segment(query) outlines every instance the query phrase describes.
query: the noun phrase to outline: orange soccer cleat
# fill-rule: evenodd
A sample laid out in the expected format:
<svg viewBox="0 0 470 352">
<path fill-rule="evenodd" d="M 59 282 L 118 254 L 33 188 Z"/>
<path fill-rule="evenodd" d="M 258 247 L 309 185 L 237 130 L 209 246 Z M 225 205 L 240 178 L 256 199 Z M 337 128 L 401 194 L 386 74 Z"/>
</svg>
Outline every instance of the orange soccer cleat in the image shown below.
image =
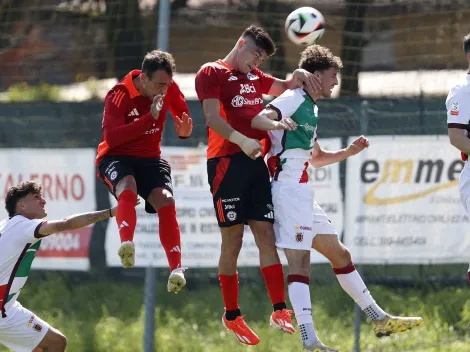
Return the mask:
<svg viewBox="0 0 470 352">
<path fill-rule="evenodd" d="M 281 309 L 283 310 L 278 310 L 273 312 L 270 317 L 270 325 L 276 327 L 282 331 L 290 333 L 295 333 L 295 329 L 292 323 L 291 315 L 293 311 L 285 309 Z"/>
<path fill-rule="evenodd" d="M 234 321 L 228 321 L 224 313 L 222 320 L 224 327 L 228 330 L 232 331 L 237 338 L 242 344 L 251 345 L 257 345 L 260 341 L 259 337 L 250 329 L 244 320 L 242 316 L 238 316 Z"/>
</svg>

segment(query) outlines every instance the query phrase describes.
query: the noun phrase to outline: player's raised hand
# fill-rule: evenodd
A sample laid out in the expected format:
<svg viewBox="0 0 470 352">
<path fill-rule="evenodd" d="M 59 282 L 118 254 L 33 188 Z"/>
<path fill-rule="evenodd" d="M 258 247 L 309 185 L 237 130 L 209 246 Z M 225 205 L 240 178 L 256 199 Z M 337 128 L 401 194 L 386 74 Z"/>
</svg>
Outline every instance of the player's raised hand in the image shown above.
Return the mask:
<svg viewBox="0 0 470 352">
<path fill-rule="evenodd" d="M 292 131 L 297 129 L 297 124 L 292 119 L 288 118 L 283 118 L 275 124 L 275 130 L 283 130 Z"/>
<path fill-rule="evenodd" d="M 311 73 L 303 69 L 296 69 L 293 74 L 294 78 L 297 88 L 301 88 L 306 89 L 312 92 L 320 92 L 322 89 L 320 76 L 316 73 Z"/>
<path fill-rule="evenodd" d="M 348 148 L 347 148 L 350 155 L 350 156 L 358 154 L 360 152 L 366 148 L 369 147 L 370 144 L 368 138 L 367 138 L 364 136 L 360 136 L 360 137 L 353 141 Z"/>
<path fill-rule="evenodd" d="M 150 110 L 152 115 L 155 120 L 158 120 L 160 111 L 162 110 L 163 106 L 163 104 L 164 94 L 159 94 L 154 97 Z"/>
<path fill-rule="evenodd" d="M 192 119 L 191 118 L 188 114 L 184 113 L 183 113 L 181 118 L 177 116 L 175 116 L 175 125 L 176 131 L 179 137 L 188 137 L 191 135 L 193 127 Z"/>
</svg>

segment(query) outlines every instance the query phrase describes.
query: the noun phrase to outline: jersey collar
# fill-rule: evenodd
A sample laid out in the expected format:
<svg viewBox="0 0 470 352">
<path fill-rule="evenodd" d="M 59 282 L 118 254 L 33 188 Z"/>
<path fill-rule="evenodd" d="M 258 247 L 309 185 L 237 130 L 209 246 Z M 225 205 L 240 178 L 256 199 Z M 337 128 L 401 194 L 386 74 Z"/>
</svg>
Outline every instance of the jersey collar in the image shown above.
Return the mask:
<svg viewBox="0 0 470 352">
<path fill-rule="evenodd" d="M 228 64 L 226 63 L 221 59 L 217 60 L 216 62 L 222 66 L 223 66 L 228 69 L 232 71 L 234 70 L 234 68 Z"/>
<path fill-rule="evenodd" d="M 140 94 L 136 88 L 133 82 L 133 78 L 138 75 L 143 71 L 140 70 L 134 70 L 130 72 L 123 78 L 122 82 L 127 89 L 129 93 L 131 99 L 141 95 Z"/>
<path fill-rule="evenodd" d="M 315 101 L 305 89 L 302 89 L 304 93 L 308 96 L 313 103 L 316 104 L 316 102 Z"/>
</svg>

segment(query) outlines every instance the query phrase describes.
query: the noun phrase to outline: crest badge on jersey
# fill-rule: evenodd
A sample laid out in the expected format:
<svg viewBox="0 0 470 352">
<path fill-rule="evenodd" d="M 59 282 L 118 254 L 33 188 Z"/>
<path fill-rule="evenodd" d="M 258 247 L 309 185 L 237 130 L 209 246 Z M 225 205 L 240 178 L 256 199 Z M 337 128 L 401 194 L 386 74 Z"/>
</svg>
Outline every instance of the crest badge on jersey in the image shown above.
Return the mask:
<svg viewBox="0 0 470 352">
<path fill-rule="evenodd" d="M 297 232 L 296 235 L 296 241 L 299 243 L 303 241 L 303 233 L 301 232 Z"/>
<path fill-rule="evenodd" d="M 250 80 L 255 80 L 259 79 L 259 77 L 255 75 L 250 72 L 247 74 L 247 78 Z"/>
<path fill-rule="evenodd" d="M 450 114 L 454 116 L 458 116 L 459 114 L 459 103 L 452 103 L 452 107 L 450 111 Z"/>
</svg>

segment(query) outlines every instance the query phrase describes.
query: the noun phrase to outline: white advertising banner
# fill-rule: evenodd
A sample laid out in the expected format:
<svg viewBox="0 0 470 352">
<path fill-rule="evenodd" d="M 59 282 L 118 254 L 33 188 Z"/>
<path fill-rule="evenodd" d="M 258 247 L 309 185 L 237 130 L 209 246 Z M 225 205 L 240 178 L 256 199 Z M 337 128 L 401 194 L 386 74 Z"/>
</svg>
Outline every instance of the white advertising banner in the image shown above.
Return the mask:
<svg viewBox="0 0 470 352">
<path fill-rule="evenodd" d="M 95 150 L 91 149 L 0 149 L 0 163 L 2 167 L 0 173 L 0 190 L 4 199 L 9 188 L 22 181 L 32 180 L 41 183 L 43 196 L 47 202 L 46 209 L 48 215 L 46 219 L 54 220 L 63 218 L 73 214 L 92 211 L 96 210 L 95 189 L 95 169 L 94 164 Z M 89 270 L 89 245 L 93 226 L 51 235 L 43 239 L 32 268 L 39 269 L 64 270 Z M 2 219 L 8 217 L 3 205 L 0 209 L 0 215 Z"/>
<path fill-rule="evenodd" d="M 370 138 L 371 146 L 363 152 L 348 159 L 346 185 L 346 209 L 347 219 L 345 235 L 345 244 L 351 250 L 355 263 L 394 263 L 401 264 L 454 263 L 468 262 L 470 258 L 470 238 L 468 234 L 469 220 L 460 201 L 458 186 L 458 178 L 464 164 L 460 159 L 460 154 L 449 142 L 447 136 L 378 136 Z"/>
<path fill-rule="evenodd" d="M 177 212 L 177 218 L 181 233 L 182 258 L 183 266 L 192 267 L 217 267 L 220 253 L 221 238 L 212 199 L 207 180 L 206 159 L 206 148 L 162 147 L 162 157 L 169 162 L 172 168 L 172 175 Z M 143 200 L 136 209 L 137 213 L 137 223 L 134 238 L 136 249 L 136 266 L 141 267 L 149 266 L 160 267 L 168 267 L 166 256 L 159 239 L 158 218 L 157 214 L 146 214 Z M 327 168 L 323 171 L 309 169 L 314 184 L 319 186 L 318 200 L 319 204 L 324 200 L 326 211 L 330 210 L 331 218 L 337 224 L 338 232 L 342 226 L 342 206 L 339 185 L 339 169 L 333 167 L 333 171 Z M 120 240 L 117 225 L 113 218 L 108 225 L 106 236 L 106 258 L 108 266 L 122 266 L 117 254 L 120 244 Z M 259 266 L 259 254 L 250 229 L 246 225 L 242 249 L 238 261 L 239 266 Z M 334 141 L 326 140 L 321 145 L 332 149 L 341 143 L 339 139 Z M 312 257 L 312 262 L 326 262 L 325 258 L 316 253 Z M 112 206 L 116 204 L 114 197 L 110 195 L 110 199 Z M 281 252 L 281 258 L 285 264 L 285 257 Z"/>
</svg>

